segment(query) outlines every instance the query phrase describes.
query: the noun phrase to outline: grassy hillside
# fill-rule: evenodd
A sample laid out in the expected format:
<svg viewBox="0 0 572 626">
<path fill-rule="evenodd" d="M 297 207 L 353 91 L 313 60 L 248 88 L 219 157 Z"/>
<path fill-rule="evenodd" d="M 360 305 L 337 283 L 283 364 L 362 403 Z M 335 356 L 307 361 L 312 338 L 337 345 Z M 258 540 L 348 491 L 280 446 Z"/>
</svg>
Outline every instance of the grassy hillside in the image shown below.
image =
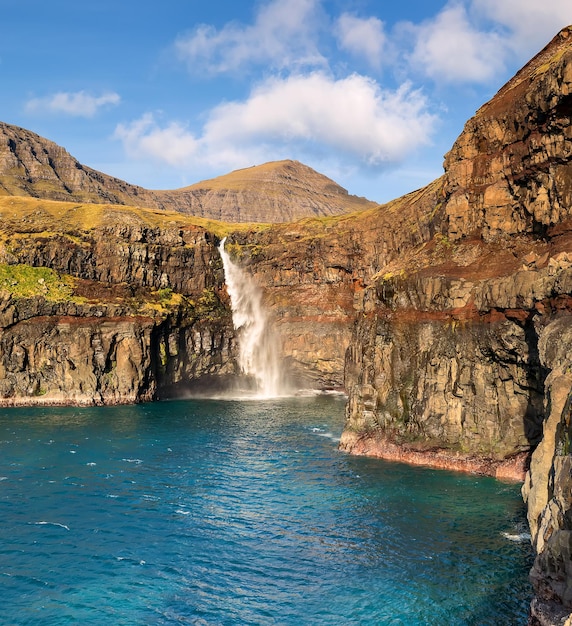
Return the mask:
<svg viewBox="0 0 572 626">
<path fill-rule="evenodd" d="M 264 224 L 241 224 L 221 222 L 204 218 L 187 216 L 177 212 L 129 206 L 55 201 L 17 196 L 0 196 L 0 238 L 21 233 L 43 235 L 50 233 L 73 234 L 85 233 L 103 227 L 125 224 L 156 228 L 177 227 L 197 227 L 222 237 L 234 231 L 259 230 L 269 226 Z"/>
<path fill-rule="evenodd" d="M 364 198 L 353 196 L 328 177 L 297 161 L 276 161 L 239 170 L 185 188 L 172 190 L 152 190 L 131 184 L 83 165 L 62 147 L 26 129 L 0 122 L 0 195 L 31 197 L 65 202 L 102 203 L 170 210 L 189 215 L 237 223 L 260 222 L 280 223 L 315 215 L 332 215 L 369 207 L 374 204 Z"/>
</svg>

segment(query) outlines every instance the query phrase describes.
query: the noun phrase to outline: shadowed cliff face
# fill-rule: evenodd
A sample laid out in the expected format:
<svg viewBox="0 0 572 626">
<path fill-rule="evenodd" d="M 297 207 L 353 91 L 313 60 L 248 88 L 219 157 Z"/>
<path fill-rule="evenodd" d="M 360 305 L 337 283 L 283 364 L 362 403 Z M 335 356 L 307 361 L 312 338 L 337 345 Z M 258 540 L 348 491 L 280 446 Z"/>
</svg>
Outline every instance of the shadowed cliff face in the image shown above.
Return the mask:
<svg viewBox="0 0 572 626">
<path fill-rule="evenodd" d="M 571 411 L 572 403 L 572 362 L 569 345 L 572 340 L 572 316 L 565 315 L 548 324 L 541 334 L 539 345 L 540 356 L 549 373 L 545 381 L 545 419 L 543 425 L 543 437 L 533 454 L 522 492 L 526 503 L 533 545 L 536 551 L 536 557 L 531 573 L 531 580 L 537 595 L 531 606 L 531 625 L 562 624 L 571 613 L 572 605 L 572 457 L 570 444 L 572 437 Z"/>
<path fill-rule="evenodd" d="M 106 307 L 94 306 L 47 305 L 42 298 L 0 302 L 0 315 L 10 316 L 10 309 L 28 309 L 32 315 L 5 326 L 0 333 L 0 403 L 5 406 L 16 405 L 79 405 L 131 403 L 189 393 L 195 383 L 213 376 L 236 375 L 234 332 L 228 319 L 206 321 L 193 318 L 191 310 L 180 310 L 179 315 L 161 316 L 137 315 L 130 312 L 120 315 Z"/>
</svg>

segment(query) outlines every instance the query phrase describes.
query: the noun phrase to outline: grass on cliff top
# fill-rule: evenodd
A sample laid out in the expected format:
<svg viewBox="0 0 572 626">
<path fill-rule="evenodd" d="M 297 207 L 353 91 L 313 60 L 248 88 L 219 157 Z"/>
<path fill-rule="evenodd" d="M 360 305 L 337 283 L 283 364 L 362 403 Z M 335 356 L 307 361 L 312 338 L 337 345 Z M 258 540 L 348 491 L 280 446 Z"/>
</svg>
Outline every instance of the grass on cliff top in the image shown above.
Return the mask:
<svg viewBox="0 0 572 626">
<path fill-rule="evenodd" d="M 178 228 L 191 227 L 200 228 L 212 233 L 219 237 L 224 237 L 232 232 L 258 230 L 266 228 L 268 224 L 230 223 L 205 218 L 190 216 L 173 211 L 137 207 L 131 206 L 55 201 L 17 196 L 0 196 L 0 229 L 37 234 L 76 232 L 81 231 L 85 232 L 108 226 L 125 224 L 161 228 L 173 227 Z"/>
<path fill-rule="evenodd" d="M 72 295 L 74 283 L 74 279 L 69 276 L 63 276 L 51 269 L 42 267 L 34 267 L 27 265 L 12 265 L 0 264 L 0 292 L 9 293 L 17 297 L 28 297 L 41 296 L 50 301 L 68 301 L 73 299 Z"/>
<path fill-rule="evenodd" d="M 134 296 L 128 297 L 118 286 L 103 285 L 104 292 L 96 292 L 97 283 L 82 280 L 65 274 L 61 274 L 49 268 L 32 266 L 23 264 L 11 265 L 0 263 L 0 296 L 9 294 L 16 298 L 30 298 L 40 296 L 51 302 L 73 302 L 77 304 L 93 304 L 97 305 L 114 304 L 122 304 L 127 307 L 130 315 L 163 316 L 188 303 L 200 318 L 220 315 L 223 308 L 219 298 L 212 289 L 205 289 L 195 302 L 168 288 L 153 290 L 142 289 Z"/>
<path fill-rule="evenodd" d="M 8 238 L 25 236 L 46 237 L 59 233 L 75 240 L 82 239 L 91 232 L 107 227 L 126 225 L 166 229 L 180 228 L 203 229 L 220 238 L 239 232 L 248 233 L 269 231 L 276 240 L 287 244 L 293 232 L 297 239 L 311 239 L 354 230 L 382 230 L 388 227 L 411 230 L 418 228 L 419 217 L 416 205 L 427 193 L 436 192 L 442 183 L 441 177 L 425 187 L 385 204 L 337 215 L 306 218 L 290 223 L 233 223 L 186 215 L 175 211 L 143 208 L 132 206 L 55 201 L 18 196 L 0 196 L 0 243 Z"/>
<path fill-rule="evenodd" d="M 318 234 L 319 232 L 351 227 L 360 223 L 369 223 L 374 224 L 380 216 L 400 216 L 400 224 L 408 212 L 410 213 L 416 202 L 422 199 L 425 194 L 435 192 L 442 184 L 442 178 L 439 178 L 425 186 L 384 204 L 376 205 L 372 207 L 338 215 L 318 217 L 304 218 L 295 223 L 298 224 L 313 234 Z M 289 224 L 281 224 L 276 227 L 288 228 Z M 416 221 L 412 215 L 412 221 Z"/>
</svg>

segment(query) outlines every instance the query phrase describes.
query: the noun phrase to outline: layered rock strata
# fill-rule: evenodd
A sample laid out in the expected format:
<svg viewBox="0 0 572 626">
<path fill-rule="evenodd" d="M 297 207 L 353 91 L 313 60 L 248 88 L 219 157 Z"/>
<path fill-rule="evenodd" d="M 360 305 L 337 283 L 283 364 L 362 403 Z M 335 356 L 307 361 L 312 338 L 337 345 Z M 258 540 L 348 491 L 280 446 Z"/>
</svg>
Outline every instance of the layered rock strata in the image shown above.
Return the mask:
<svg viewBox="0 0 572 626">
<path fill-rule="evenodd" d="M 217 237 L 181 219 L 145 212 L 120 211 L 117 207 L 94 206 L 91 216 L 85 206 L 21 200 L 16 209 L 4 203 L 0 210 L 3 219 L 0 241 L 0 405 L 52 404 L 111 404 L 140 401 L 187 392 L 195 385 L 195 393 L 222 376 L 237 374 L 236 343 L 220 259 L 216 249 Z"/>
<path fill-rule="evenodd" d="M 214 377 L 237 375 L 235 338 L 232 325 L 227 318 L 206 320 L 193 317 L 193 311 L 181 306 L 163 314 L 146 311 L 140 312 L 120 307 L 47 302 L 43 297 L 8 299 L 0 301 L 0 406 L 123 404 L 204 391 Z"/>
<path fill-rule="evenodd" d="M 449 276 L 428 275 L 423 272 L 407 277 L 387 275 L 365 292 L 364 307 L 346 360 L 346 385 L 349 393 L 348 423 L 340 444 L 346 449 L 395 458 L 396 452 L 389 444 L 399 444 L 401 459 L 440 466 L 464 468 L 505 476 L 510 468 L 516 478 L 522 477 L 527 454 L 538 442 L 542 435 L 544 384 L 548 367 L 539 356 L 539 340 L 545 326 L 558 317 L 571 314 L 572 254 L 557 253 L 541 268 L 523 267 L 513 274 L 480 280 L 470 276 L 471 266 L 449 270 Z M 467 242 L 457 247 L 457 254 L 470 257 L 475 244 Z M 524 252 L 522 243 L 509 246 L 508 255 Z M 515 462 L 518 455 L 522 457 L 520 465 Z"/>
<path fill-rule="evenodd" d="M 572 110 L 572 30 L 565 28 L 509 82 L 467 122 L 464 130 L 446 157 L 447 201 L 446 213 L 449 237 L 460 238 L 477 230 L 486 239 L 525 233 L 542 236 L 550 226 L 569 219 L 572 214 L 572 131 L 570 125 Z"/>
<path fill-rule="evenodd" d="M 433 236 L 438 229 L 440 218 L 438 206 L 442 197 L 443 180 L 439 179 L 429 186 L 380 207 L 346 215 L 310 220 L 253 231 L 246 230 L 229 236 L 228 249 L 264 289 L 266 303 L 272 314 L 274 323 L 282 339 L 283 353 L 299 383 L 321 388 L 344 388 L 343 376 L 345 353 L 351 341 L 353 325 L 361 309 L 362 293 L 367 282 L 385 266 Z"/>
<path fill-rule="evenodd" d="M 351 452 L 515 478 L 526 477 L 524 490 L 536 559 L 531 576 L 536 593 L 530 624 L 563 624 L 572 610 L 571 525 L 570 403 L 572 396 L 569 355 L 572 302 L 572 28 L 566 28 L 468 122 L 446 159 L 441 199 L 432 210 L 442 218 L 434 233 L 415 248 L 403 250 L 366 283 L 352 340 L 346 358 L 347 420 L 340 446 Z"/>
</svg>

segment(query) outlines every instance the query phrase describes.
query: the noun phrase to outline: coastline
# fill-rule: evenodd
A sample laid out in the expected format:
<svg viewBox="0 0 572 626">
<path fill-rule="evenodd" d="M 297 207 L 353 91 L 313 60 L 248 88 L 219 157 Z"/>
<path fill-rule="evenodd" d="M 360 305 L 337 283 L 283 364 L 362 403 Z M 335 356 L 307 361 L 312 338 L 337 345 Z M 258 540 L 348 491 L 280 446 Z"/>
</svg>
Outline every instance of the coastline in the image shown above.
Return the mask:
<svg viewBox="0 0 572 626">
<path fill-rule="evenodd" d="M 380 436 L 373 437 L 344 430 L 341 436 L 338 449 L 343 452 L 357 456 L 365 456 L 393 462 L 399 462 L 417 466 L 489 476 L 499 480 L 523 483 L 530 459 L 530 452 L 523 452 L 506 459 L 496 459 L 466 454 L 436 447 L 420 447 L 413 444 L 399 444 Z M 0 398 L 0 408 L 37 407 L 83 407 L 128 405 L 158 401 L 150 392 L 145 394 L 124 396 L 119 395 L 111 397 L 78 396 L 71 398 L 65 395 L 25 396 L 4 398 Z"/>
<path fill-rule="evenodd" d="M 429 448 L 421 449 L 411 444 L 398 444 L 385 438 L 373 438 L 366 435 L 344 431 L 340 440 L 339 449 L 352 455 L 373 457 L 389 461 L 405 463 L 411 465 L 489 476 L 499 480 L 523 483 L 528 466 L 529 452 L 524 452 L 507 459 L 494 459 L 459 453 L 441 448 Z"/>
<path fill-rule="evenodd" d="M 15 396 L 0 398 L 0 408 L 51 407 L 94 407 L 132 405 L 148 402 L 156 401 L 156 398 L 150 393 L 140 394 L 120 395 L 109 397 L 102 395 L 98 397 L 91 395 L 80 395 L 72 397 L 66 394 L 58 395 L 49 394 L 33 396 Z"/>
</svg>

